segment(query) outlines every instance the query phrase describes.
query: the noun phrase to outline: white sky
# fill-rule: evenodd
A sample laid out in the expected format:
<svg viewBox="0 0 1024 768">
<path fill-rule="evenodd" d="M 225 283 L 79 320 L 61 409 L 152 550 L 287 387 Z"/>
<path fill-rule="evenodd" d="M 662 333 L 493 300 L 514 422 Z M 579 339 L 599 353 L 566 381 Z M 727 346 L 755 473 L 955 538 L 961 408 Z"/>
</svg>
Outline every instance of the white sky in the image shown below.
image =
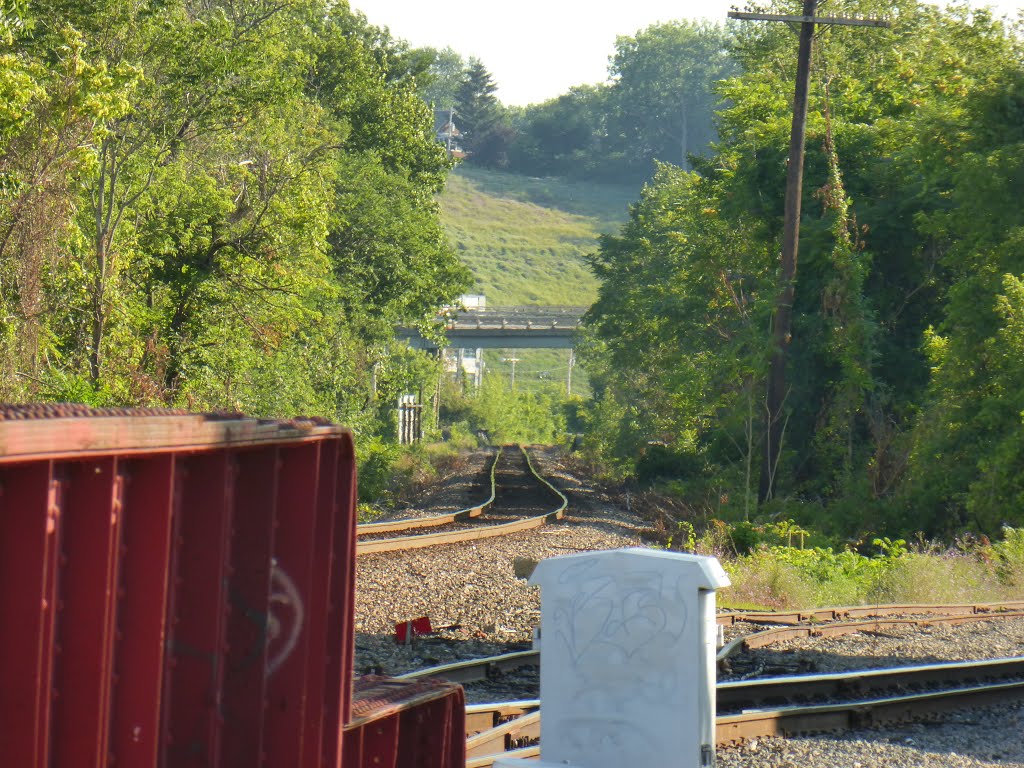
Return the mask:
<svg viewBox="0 0 1024 768">
<path fill-rule="evenodd" d="M 350 0 L 351 6 L 363 12 L 373 25 L 389 27 L 393 36 L 407 40 L 412 46 L 451 47 L 465 57 L 477 57 L 484 63 L 499 88 L 496 96 L 507 105 L 538 103 L 566 92 L 573 85 L 606 81 L 607 66 L 617 35 L 631 35 L 652 24 L 683 18 L 724 21 L 731 5 L 744 6 L 743 0 L 536 0 L 453 2 L 430 0 Z M 991 0 L 971 5 L 991 5 L 999 12 L 1016 16 L 1024 0 Z"/>
</svg>

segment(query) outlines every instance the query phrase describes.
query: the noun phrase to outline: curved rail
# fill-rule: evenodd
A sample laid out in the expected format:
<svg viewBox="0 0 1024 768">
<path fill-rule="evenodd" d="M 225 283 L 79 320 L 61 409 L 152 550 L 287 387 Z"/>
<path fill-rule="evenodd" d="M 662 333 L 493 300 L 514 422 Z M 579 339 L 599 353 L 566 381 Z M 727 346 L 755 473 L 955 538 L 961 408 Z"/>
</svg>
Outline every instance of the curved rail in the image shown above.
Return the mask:
<svg viewBox="0 0 1024 768">
<path fill-rule="evenodd" d="M 495 480 L 496 467 L 504 449 L 503 445 L 499 446 L 491 463 L 489 473 L 490 495 L 486 500 L 477 505 L 450 513 L 439 515 L 376 523 L 368 523 L 357 525 L 356 530 L 357 536 L 385 533 L 445 525 L 479 516 L 492 505 L 496 497 Z"/>
<path fill-rule="evenodd" d="M 1024 698 L 1024 680 L 1009 683 L 977 685 L 920 694 L 913 694 L 825 705 L 781 707 L 771 710 L 755 710 L 716 718 L 716 744 L 722 746 L 754 738 L 840 731 L 886 723 L 901 723 L 964 707 L 1003 704 Z"/>
<path fill-rule="evenodd" d="M 533 476 L 560 499 L 560 504 L 555 510 L 513 522 L 447 532 L 409 536 L 378 540 L 357 542 L 356 547 L 356 554 L 414 549 L 459 542 L 484 539 L 532 529 L 563 517 L 568 502 L 567 497 L 536 472 L 525 448 L 520 446 L 528 467 Z"/>
<path fill-rule="evenodd" d="M 466 740 L 466 755 L 468 759 L 504 753 L 514 749 L 531 746 L 540 738 L 541 716 L 540 710 L 535 710 L 471 736 Z"/>
<path fill-rule="evenodd" d="M 952 616 L 1000 613 L 1008 611 L 1024 611 L 1024 601 L 1007 601 L 1002 602 L 951 604 L 893 604 L 865 606 L 828 607 L 817 609 L 784 612 L 762 611 L 745 611 L 721 613 L 717 617 L 719 625 L 730 625 L 740 622 L 767 624 L 796 624 L 835 621 L 857 618 L 878 617 L 897 615 L 945 615 Z"/>
<path fill-rule="evenodd" d="M 739 707 L 764 701 L 808 698 L 833 699 L 824 703 L 781 706 L 769 709 L 752 708 L 716 717 L 716 746 L 724 746 L 755 738 L 848 730 L 875 724 L 904 722 L 966 706 L 975 706 L 1024 699 L 1024 657 L 952 663 L 835 674 L 776 678 L 718 684 L 717 693 L 719 707 Z M 542 711 L 538 700 L 467 706 L 467 756 L 476 768 L 485 768 L 517 749 L 539 750 L 535 743 L 539 737 Z M 881 691 L 944 684 L 945 689 L 889 696 L 877 696 Z M 835 697 L 855 694 L 860 698 L 835 702 Z M 980 679 L 988 682 L 963 685 Z"/>
<path fill-rule="evenodd" d="M 947 624 L 952 625 L 1006 618 L 1024 618 L 1024 612 L 1010 611 L 988 614 L 980 613 L 956 615 L 945 615 L 923 616 L 915 618 L 901 618 L 875 619 L 867 621 L 845 622 L 800 626 L 785 626 L 770 629 L 736 638 L 722 648 L 715 657 L 718 662 L 728 658 L 741 650 L 755 649 L 792 639 L 815 637 L 834 637 L 866 630 L 875 630 L 905 626 L 919 626 L 929 624 Z"/>
<path fill-rule="evenodd" d="M 500 672 L 504 672 L 526 666 L 540 666 L 540 653 L 535 649 L 452 663 L 423 669 L 396 676 L 399 679 L 425 679 L 436 678 L 461 684 L 481 680 Z"/>
<path fill-rule="evenodd" d="M 742 650 L 765 647 L 773 643 L 803 637 L 831 637 L 896 626 L 946 623 L 953 625 L 971 622 L 1024 617 L 1024 611 L 1014 610 L 1024 607 L 1024 601 L 1011 601 L 1003 603 L 987 603 L 956 605 L 922 605 L 831 608 L 817 611 L 774 614 L 761 612 L 717 614 L 718 625 L 732 625 L 740 621 L 763 623 L 777 621 L 786 625 L 735 638 L 717 652 L 716 661 L 720 662 Z M 530 650 L 455 662 L 418 670 L 398 676 L 399 679 L 416 679 L 437 678 L 464 684 L 485 679 L 497 672 L 504 672 L 522 667 L 540 665 L 540 651 Z M 852 622 L 820 623 L 803 626 L 790 626 L 786 621 L 790 617 L 800 615 L 813 619 L 815 614 L 842 616 L 893 616 L 901 612 L 918 614 L 919 618 L 887 619 Z"/>
<path fill-rule="evenodd" d="M 476 734 L 493 728 L 512 718 L 516 718 L 539 709 L 540 703 L 539 699 L 495 703 L 469 704 L 465 707 L 466 716 L 466 734 L 468 738 Z"/>
</svg>

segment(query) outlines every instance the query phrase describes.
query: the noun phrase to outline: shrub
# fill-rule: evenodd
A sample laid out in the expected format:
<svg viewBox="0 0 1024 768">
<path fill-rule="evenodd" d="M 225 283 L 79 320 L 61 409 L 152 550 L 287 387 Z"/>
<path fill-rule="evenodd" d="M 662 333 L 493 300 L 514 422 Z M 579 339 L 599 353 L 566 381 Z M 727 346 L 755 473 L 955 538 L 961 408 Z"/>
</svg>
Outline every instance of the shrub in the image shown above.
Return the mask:
<svg viewBox="0 0 1024 768">
<path fill-rule="evenodd" d="M 996 559 L 996 571 L 999 579 L 1011 597 L 1024 597 L 1024 528 L 1015 528 L 1003 526 L 1003 540 L 992 546 Z"/>
<path fill-rule="evenodd" d="M 794 565 L 776 558 L 767 552 L 761 551 L 749 556 L 723 562 L 732 584 L 723 595 L 727 603 L 751 604 L 771 609 L 789 609 L 805 607 L 815 603 L 815 592 L 809 579 Z"/>
<path fill-rule="evenodd" d="M 397 444 L 388 442 L 378 437 L 367 437 L 356 441 L 358 469 L 358 496 L 360 502 L 381 502 L 389 499 L 392 486 L 394 466 L 402 450 Z"/>
</svg>

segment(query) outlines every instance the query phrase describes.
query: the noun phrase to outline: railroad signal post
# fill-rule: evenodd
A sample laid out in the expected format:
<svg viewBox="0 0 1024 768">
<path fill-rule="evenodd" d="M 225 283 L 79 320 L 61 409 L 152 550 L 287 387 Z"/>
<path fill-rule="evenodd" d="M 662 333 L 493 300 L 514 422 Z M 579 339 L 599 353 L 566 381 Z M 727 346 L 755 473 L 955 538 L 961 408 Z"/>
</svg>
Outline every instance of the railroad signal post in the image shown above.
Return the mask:
<svg viewBox="0 0 1024 768">
<path fill-rule="evenodd" d="M 585 768 L 618 768 L 631 765 L 670 768 L 701 768 L 714 765 L 716 653 L 715 590 L 730 584 L 717 558 L 640 548 L 607 551 L 575 554 L 541 560 L 529 581 L 541 585 L 541 711 L 544 723 L 541 741 L 541 763 L 498 758 L 494 768 L 539 768 L 568 764 Z"/>
<path fill-rule="evenodd" d="M 773 350 L 769 370 L 766 409 L 766 431 L 759 486 L 759 501 L 771 499 L 781 446 L 784 424 L 783 409 L 787 393 L 786 362 L 791 333 L 799 234 L 806 125 L 813 41 L 816 27 L 845 26 L 889 27 L 889 22 L 877 19 L 847 18 L 816 15 L 820 0 L 804 0 L 802 16 L 732 11 L 727 15 L 733 19 L 782 22 L 799 27 L 799 42 L 794 106 L 788 162 L 784 214 L 784 232 L 778 293 L 773 323 Z"/>
</svg>

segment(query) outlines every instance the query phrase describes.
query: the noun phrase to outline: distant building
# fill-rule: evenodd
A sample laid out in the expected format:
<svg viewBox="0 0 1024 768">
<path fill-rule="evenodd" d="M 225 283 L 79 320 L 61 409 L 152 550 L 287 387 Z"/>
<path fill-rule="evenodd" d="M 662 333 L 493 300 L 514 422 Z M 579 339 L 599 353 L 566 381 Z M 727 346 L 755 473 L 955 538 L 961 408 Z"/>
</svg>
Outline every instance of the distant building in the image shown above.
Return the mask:
<svg viewBox="0 0 1024 768">
<path fill-rule="evenodd" d="M 486 309 L 486 299 L 485 295 L 479 294 L 465 294 L 460 297 L 459 302 L 462 307 L 467 310 L 473 310 Z"/>
<path fill-rule="evenodd" d="M 484 369 L 483 349 L 462 348 L 454 350 L 445 350 L 445 369 L 451 373 L 462 371 L 473 381 L 475 387 L 480 388 Z M 466 294 L 459 297 L 459 308 L 467 310 L 477 310 L 486 309 L 486 296 L 479 294 Z"/>
<path fill-rule="evenodd" d="M 445 146 L 450 155 L 459 159 L 465 158 L 469 154 L 461 148 L 460 142 L 462 135 L 454 123 L 454 117 L 455 113 L 453 109 L 445 110 L 438 110 L 434 109 L 434 126 L 436 139 Z"/>
</svg>

